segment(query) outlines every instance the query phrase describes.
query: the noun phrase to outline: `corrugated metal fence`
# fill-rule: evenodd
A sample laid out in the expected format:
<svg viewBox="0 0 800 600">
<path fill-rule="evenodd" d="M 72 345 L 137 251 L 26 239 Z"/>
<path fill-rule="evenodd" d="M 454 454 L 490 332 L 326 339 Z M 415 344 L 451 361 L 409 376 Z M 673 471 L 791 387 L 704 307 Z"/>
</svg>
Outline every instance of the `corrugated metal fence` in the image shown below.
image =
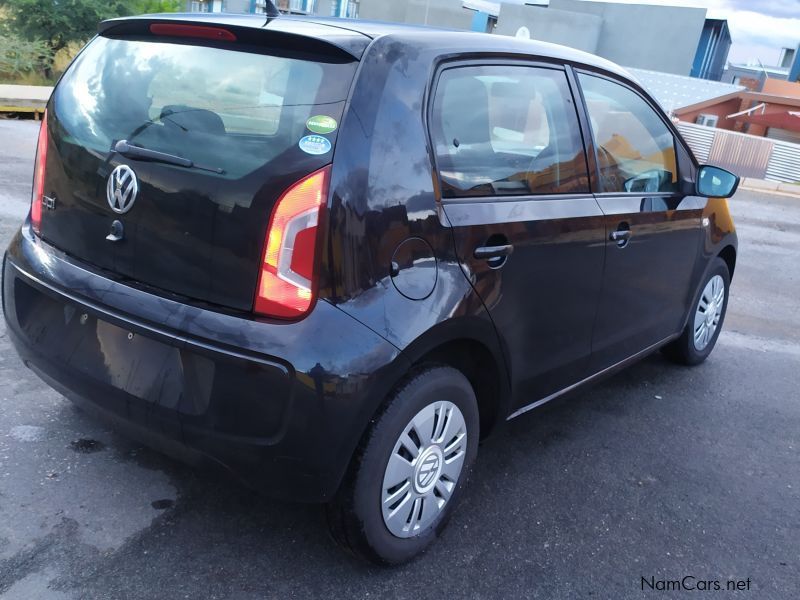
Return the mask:
<svg viewBox="0 0 800 600">
<path fill-rule="evenodd" d="M 709 163 L 728 169 L 741 176 L 791 183 L 800 183 L 800 145 L 781 141 L 683 122 L 678 122 L 677 127 L 691 148 L 700 163 Z"/>
<path fill-rule="evenodd" d="M 765 179 L 776 181 L 795 183 L 800 182 L 800 145 L 786 142 L 774 141 L 772 155 L 767 170 Z"/>
<path fill-rule="evenodd" d="M 694 153 L 696 158 L 700 164 L 704 164 L 708 162 L 708 158 L 712 147 L 717 129 L 709 127 L 694 125 L 680 121 L 676 123 L 678 129 Z"/>
</svg>

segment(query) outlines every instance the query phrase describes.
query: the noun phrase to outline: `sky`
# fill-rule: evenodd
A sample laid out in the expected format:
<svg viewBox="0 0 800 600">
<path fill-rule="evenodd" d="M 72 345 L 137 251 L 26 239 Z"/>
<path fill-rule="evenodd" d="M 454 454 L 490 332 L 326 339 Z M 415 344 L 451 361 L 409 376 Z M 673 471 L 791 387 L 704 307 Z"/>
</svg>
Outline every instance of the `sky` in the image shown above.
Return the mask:
<svg viewBox="0 0 800 600">
<path fill-rule="evenodd" d="M 781 47 L 796 48 L 800 42 L 800 0 L 611 0 L 615 2 L 634 4 L 674 5 L 700 7 L 708 9 L 707 18 L 727 18 L 733 42 L 729 56 L 729 62 L 740 63 L 755 62 L 759 59 L 766 67 L 778 64 Z"/>
</svg>

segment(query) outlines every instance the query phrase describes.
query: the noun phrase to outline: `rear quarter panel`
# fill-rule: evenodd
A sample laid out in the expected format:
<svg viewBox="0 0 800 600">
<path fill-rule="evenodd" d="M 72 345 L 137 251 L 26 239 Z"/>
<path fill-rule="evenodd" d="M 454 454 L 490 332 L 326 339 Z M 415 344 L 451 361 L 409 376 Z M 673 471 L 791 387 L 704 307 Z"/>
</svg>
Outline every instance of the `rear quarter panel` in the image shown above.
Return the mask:
<svg viewBox="0 0 800 600">
<path fill-rule="evenodd" d="M 327 299 L 395 345 L 412 362 L 437 345 L 459 338 L 477 340 L 489 348 L 503 373 L 505 369 L 496 332 L 482 303 L 464 274 L 456 256 L 451 229 L 438 210 L 435 177 L 427 141 L 425 117 L 429 84 L 439 50 L 425 49 L 387 35 L 374 41 L 364 54 L 336 146 L 332 174 L 328 237 L 325 241 L 320 296 Z M 427 297 L 411 300 L 398 291 L 390 272 L 394 253 L 402 241 L 418 237 L 428 243 L 435 258 L 435 284 Z M 409 263 L 399 265 L 404 280 L 425 282 L 431 278 L 430 261 L 420 254 Z"/>
</svg>

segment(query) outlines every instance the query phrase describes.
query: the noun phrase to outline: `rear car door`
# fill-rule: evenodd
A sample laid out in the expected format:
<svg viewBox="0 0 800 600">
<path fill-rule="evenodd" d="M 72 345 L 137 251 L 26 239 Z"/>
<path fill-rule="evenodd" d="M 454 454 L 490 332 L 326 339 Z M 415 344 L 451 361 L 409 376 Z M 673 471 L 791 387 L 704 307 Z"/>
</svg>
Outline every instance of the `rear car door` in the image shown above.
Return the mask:
<svg viewBox="0 0 800 600">
<path fill-rule="evenodd" d="M 619 362 L 664 340 L 680 330 L 692 291 L 691 284 L 701 238 L 703 200 L 681 192 L 687 188 L 680 178 L 690 176 L 691 164 L 661 112 L 634 89 L 620 81 L 594 74 L 579 72 L 578 76 L 592 132 L 598 183 L 597 200 L 606 216 L 607 248 L 603 289 L 594 332 L 592 370 L 596 372 Z"/>
<path fill-rule="evenodd" d="M 435 150 L 443 212 L 450 223 L 463 269 L 488 309 L 504 345 L 513 385 L 515 408 L 529 407 L 585 376 L 591 351 L 591 333 L 601 286 L 605 232 L 600 208 L 590 191 L 587 163 L 574 101 L 564 67 L 525 63 L 470 63 L 449 65 L 440 72 L 434 91 L 430 119 L 431 138 Z"/>
</svg>

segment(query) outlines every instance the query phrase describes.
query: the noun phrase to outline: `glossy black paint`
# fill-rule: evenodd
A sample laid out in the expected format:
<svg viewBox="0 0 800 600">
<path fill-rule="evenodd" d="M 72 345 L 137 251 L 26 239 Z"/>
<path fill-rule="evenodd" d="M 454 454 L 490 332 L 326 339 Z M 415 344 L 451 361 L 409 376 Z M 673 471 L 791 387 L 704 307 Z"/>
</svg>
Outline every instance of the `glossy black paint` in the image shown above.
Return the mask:
<svg viewBox="0 0 800 600">
<path fill-rule="evenodd" d="M 223 464 L 266 492 L 302 500 L 325 501 L 336 491 L 363 432 L 389 390 L 417 363 L 432 360 L 462 367 L 478 393 L 483 436 L 495 422 L 633 360 L 679 332 L 688 316 L 690 299 L 713 257 L 722 254 L 733 270 L 737 241 L 725 200 L 694 196 L 695 161 L 681 140 L 683 193 L 660 199 L 599 194 L 592 143 L 586 135 L 587 120 L 575 88 L 592 194 L 442 201 L 426 127 L 430 95 L 439 66 L 462 60 L 534 60 L 564 68 L 574 87 L 573 66 L 628 80 L 620 67 L 577 51 L 504 37 L 335 20 L 276 18 L 260 25 L 252 18 L 208 15 L 201 22 L 257 30 L 264 24 L 298 40 L 317 39 L 360 60 L 338 133 L 321 243 L 318 302 L 305 320 L 284 322 L 255 318 L 242 306 L 238 312 L 139 285 L 114 273 L 114 265 L 89 266 L 34 236 L 27 223 L 12 241 L 3 266 L 3 300 L 10 335 L 26 363 L 64 394 L 133 425 L 134 433 L 173 453 L 207 458 Z M 513 247 L 501 257 L 475 258 L 476 247 Z M 632 233 L 624 249 L 609 238 L 624 222 Z M 104 29 L 146 26 L 148 20 L 114 21 Z M 216 240 L 205 250 L 226 252 L 230 240 Z M 264 235 L 243 224 L 242 232 L 260 244 Z M 88 235 L 106 236 L 108 231 L 82 223 Z M 59 165 L 48 165 L 48 176 L 59 186 Z M 181 186 L 198 186 L 197 172 L 189 172 Z M 113 257 L 113 261 L 136 260 L 136 255 Z M 622 310 L 635 317 L 621 323 Z"/>
<path fill-rule="evenodd" d="M 124 78 L 106 65 L 91 85 L 102 89 L 104 99 L 93 106 L 75 105 L 86 79 L 67 72 L 54 93 L 48 107 L 49 140 L 46 194 L 56 198 L 57 210 L 48 211 L 41 225 L 41 237 L 71 255 L 142 286 L 192 301 L 244 312 L 251 311 L 266 232 L 272 208 L 282 193 L 298 180 L 330 162 L 330 156 L 307 154 L 294 142 L 270 160 L 256 161 L 240 176 L 147 160 L 115 149 L 121 144 L 86 144 L 87 130 L 117 131 L 105 124 L 113 117 L 122 123 L 130 121 L 130 105 L 120 106 L 121 95 L 132 95 L 126 85 L 147 89 L 147 78 L 132 68 Z M 182 134 L 173 117 L 162 123 L 133 120 L 133 124 L 119 127 L 120 135 L 148 144 L 146 135 L 170 139 L 189 138 L 174 144 L 196 159 L 198 152 L 192 145 L 233 143 L 237 151 L 256 153 L 264 148 L 242 132 L 215 136 L 189 130 Z M 329 114 L 339 118 L 356 66 L 351 57 L 341 63 L 326 64 L 311 114 Z M 122 215 L 112 212 L 106 200 L 106 184 L 112 171 L 121 164 L 132 168 L 139 181 L 135 208 Z M 123 61 L 132 39 L 161 44 L 161 51 L 172 46 L 162 38 L 128 31 L 124 41 L 97 38 L 84 54 L 90 56 L 100 42 L 113 65 Z M 258 34 L 273 52 L 284 58 L 309 58 L 312 48 L 297 50 L 281 36 L 277 41 L 271 32 Z M 108 244 L 106 238 L 115 219 L 122 222 L 126 235 L 118 244 Z M 285 138 L 298 127 L 289 117 L 280 120 L 276 138 Z M 224 50 L 241 52 L 241 42 L 215 45 Z M 331 60 L 331 45 L 319 60 Z M 121 25 L 106 31 L 119 36 Z M 74 111 L 81 111 L 83 119 L 70 118 Z M 327 136 L 333 145 L 337 141 L 335 131 Z M 291 103 L 294 97 L 287 93 L 286 102 Z"/>
<path fill-rule="evenodd" d="M 296 323 L 247 319 L 207 310 L 154 295 L 107 278 L 36 238 L 26 224 L 13 240 L 6 254 L 3 272 L 3 306 L 10 336 L 24 361 L 69 398 L 149 431 L 169 453 L 175 444 L 228 467 L 251 484 L 271 494 L 301 500 L 324 501 L 336 489 L 370 409 L 364 398 L 381 398 L 409 366 L 398 349 L 327 302 L 319 302 L 309 317 Z"/>
<path fill-rule="evenodd" d="M 484 219 L 457 221 L 455 215 L 474 208 L 467 203 L 459 205 L 447 204 L 444 209 L 451 221 L 458 251 L 465 269 L 477 292 L 484 301 L 506 349 L 505 358 L 515 386 L 514 408 L 533 398 L 542 398 L 585 377 L 592 348 L 592 328 L 602 285 L 605 233 L 600 211 L 594 198 L 588 195 L 567 199 L 554 197 L 499 199 Z M 474 249 L 489 242 L 512 244 L 514 251 L 499 268 L 487 260 L 474 257 Z M 576 216 L 568 217 L 568 210 L 574 207 Z"/>
<path fill-rule="evenodd" d="M 605 229 L 609 232 L 624 230 L 630 235 L 623 247 L 607 236 L 603 287 L 594 328 L 594 341 L 591 371 L 598 371 L 615 364 L 644 348 L 665 340 L 680 330 L 688 304 L 694 294 L 693 275 L 702 232 L 701 217 L 705 201 L 695 202 L 693 197 L 655 196 L 646 197 L 601 195 L 598 201 L 605 215 Z"/>
</svg>

